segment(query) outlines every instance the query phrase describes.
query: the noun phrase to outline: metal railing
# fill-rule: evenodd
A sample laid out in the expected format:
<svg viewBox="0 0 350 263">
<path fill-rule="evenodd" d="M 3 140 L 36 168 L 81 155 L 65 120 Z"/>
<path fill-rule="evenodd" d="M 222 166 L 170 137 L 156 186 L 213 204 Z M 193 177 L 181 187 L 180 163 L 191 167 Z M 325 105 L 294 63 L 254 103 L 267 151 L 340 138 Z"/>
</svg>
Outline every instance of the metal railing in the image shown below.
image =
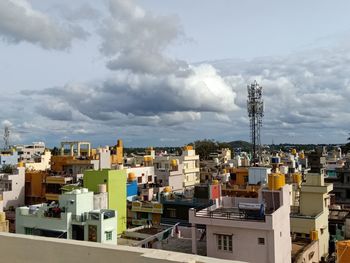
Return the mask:
<svg viewBox="0 0 350 263">
<path fill-rule="evenodd" d="M 250 214 L 248 214 L 244 211 L 237 208 L 221 208 L 213 209 L 207 208 L 195 212 L 195 216 L 198 217 L 212 218 L 217 219 L 230 220 L 234 220 L 247 221 L 245 220 L 264 222 L 265 220 L 265 216 L 262 217 L 258 216 L 253 216 Z"/>
</svg>

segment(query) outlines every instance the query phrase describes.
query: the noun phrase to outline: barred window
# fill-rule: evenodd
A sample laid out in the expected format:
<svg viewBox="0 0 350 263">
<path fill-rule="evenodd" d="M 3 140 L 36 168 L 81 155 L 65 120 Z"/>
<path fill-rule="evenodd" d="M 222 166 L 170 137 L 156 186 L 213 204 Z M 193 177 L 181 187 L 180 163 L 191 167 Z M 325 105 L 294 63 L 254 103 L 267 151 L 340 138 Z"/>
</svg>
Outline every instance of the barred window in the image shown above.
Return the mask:
<svg viewBox="0 0 350 263">
<path fill-rule="evenodd" d="M 217 241 L 217 249 L 221 251 L 226 251 L 231 252 L 233 251 L 232 246 L 232 235 L 228 235 L 218 234 L 216 235 Z"/>
</svg>

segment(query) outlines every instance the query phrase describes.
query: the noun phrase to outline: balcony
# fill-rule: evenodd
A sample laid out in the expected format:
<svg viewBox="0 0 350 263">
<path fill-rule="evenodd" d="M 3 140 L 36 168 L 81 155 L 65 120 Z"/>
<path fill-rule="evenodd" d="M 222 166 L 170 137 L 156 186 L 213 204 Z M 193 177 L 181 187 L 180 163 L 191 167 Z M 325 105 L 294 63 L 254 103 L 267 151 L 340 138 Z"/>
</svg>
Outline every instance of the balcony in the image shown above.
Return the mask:
<svg viewBox="0 0 350 263">
<path fill-rule="evenodd" d="M 46 193 L 45 196 L 46 200 L 53 201 L 58 201 L 59 197 L 59 194 L 50 193 Z"/>
<path fill-rule="evenodd" d="M 239 209 L 235 207 L 226 208 L 214 205 L 203 210 L 197 210 L 193 208 L 189 210 L 189 221 L 191 224 L 206 225 L 221 227 L 229 227 L 245 229 L 270 230 L 274 228 L 273 223 L 274 222 L 273 218 L 281 217 L 281 213 L 280 209 L 276 210 L 273 214 L 255 215 Z"/>
<path fill-rule="evenodd" d="M 202 217 L 218 219 L 231 220 L 245 220 L 263 222 L 265 221 L 265 216 L 254 216 L 245 212 L 237 207 L 229 208 L 225 208 L 221 207 L 213 210 L 212 209 L 213 206 L 205 209 L 200 210 L 195 213 L 196 218 L 197 217 Z"/>
<path fill-rule="evenodd" d="M 162 214 L 163 212 L 163 208 L 162 204 L 158 203 L 146 202 L 133 202 L 132 205 L 132 211 L 134 212 L 138 212 L 155 213 Z"/>
</svg>

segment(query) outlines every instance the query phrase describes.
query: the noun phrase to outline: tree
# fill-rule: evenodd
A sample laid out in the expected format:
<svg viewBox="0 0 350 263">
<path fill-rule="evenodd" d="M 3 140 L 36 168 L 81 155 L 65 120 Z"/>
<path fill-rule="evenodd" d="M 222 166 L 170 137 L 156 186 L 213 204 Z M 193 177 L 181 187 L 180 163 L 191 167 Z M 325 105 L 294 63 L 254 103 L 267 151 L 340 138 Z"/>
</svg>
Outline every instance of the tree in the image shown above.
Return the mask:
<svg viewBox="0 0 350 263">
<path fill-rule="evenodd" d="M 347 138 L 348 143 L 345 144 L 342 150 L 345 154 L 346 153 L 350 152 L 350 137 Z M 350 136 L 350 133 L 349 134 Z"/>
<path fill-rule="evenodd" d="M 218 143 L 213 140 L 205 139 L 203 140 L 198 140 L 193 143 L 194 146 L 196 151 L 196 154 L 198 154 L 202 160 L 208 160 L 210 155 L 210 153 L 216 152 L 219 148 Z"/>
</svg>

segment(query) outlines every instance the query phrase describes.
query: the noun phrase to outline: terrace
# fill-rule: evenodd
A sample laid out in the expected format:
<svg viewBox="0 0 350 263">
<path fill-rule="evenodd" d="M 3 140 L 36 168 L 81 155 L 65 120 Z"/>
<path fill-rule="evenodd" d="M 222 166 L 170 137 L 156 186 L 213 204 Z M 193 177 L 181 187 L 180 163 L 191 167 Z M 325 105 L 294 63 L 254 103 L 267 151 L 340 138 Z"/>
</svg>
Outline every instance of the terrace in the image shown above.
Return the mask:
<svg viewBox="0 0 350 263">
<path fill-rule="evenodd" d="M 214 206 L 209 207 L 195 212 L 195 216 L 198 217 L 210 218 L 228 220 L 238 220 L 243 221 L 248 220 L 252 221 L 265 222 L 265 214 L 259 214 L 256 212 L 240 209 L 237 207 L 228 208 L 220 207 L 216 208 L 215 204 Z"/>
</svg>

